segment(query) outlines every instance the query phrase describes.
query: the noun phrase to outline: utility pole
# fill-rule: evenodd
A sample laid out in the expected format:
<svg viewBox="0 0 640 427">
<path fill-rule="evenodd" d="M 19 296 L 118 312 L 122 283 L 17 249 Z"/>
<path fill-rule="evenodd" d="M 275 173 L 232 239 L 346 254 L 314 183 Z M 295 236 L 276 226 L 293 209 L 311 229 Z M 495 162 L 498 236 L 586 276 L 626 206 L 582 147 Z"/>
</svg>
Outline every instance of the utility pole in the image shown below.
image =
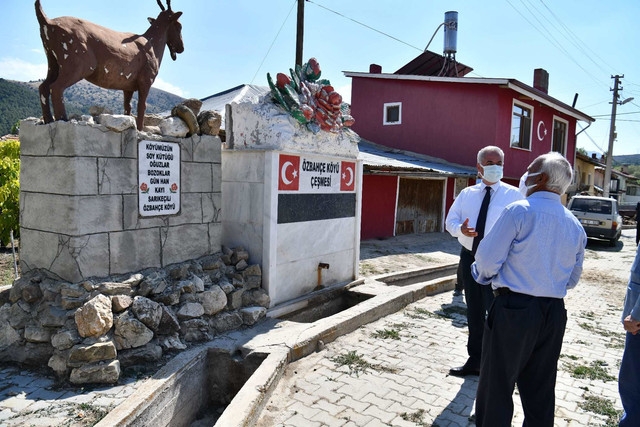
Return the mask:
<svg viewBox="0 0 640 427">
<path fill-rule="evenodd" d="M 296 51 L 296 55 L 295 64 L 302 66 L 303 46 L 304 24 L 304 4 L 305 0 L 298 0 L 297 17 Z"/>
<path fill-rule="evenodd" d="M 610 193 L 610 187 L 612 167 L 613 147 L 614 141 L 616 136 L 615 127 L 616 114 L 619 96 L 618 92 L 620 88 L 619 83 L 620 79 L 625 77 L 624 76 L 616 75 L 610 77 L 615 79 L 614 82 L 612 108 L 610 127 L 608 151 L 607 150 L 605 173 L 603 187 L 603 197 L 609 197 Z"/>
</svg>

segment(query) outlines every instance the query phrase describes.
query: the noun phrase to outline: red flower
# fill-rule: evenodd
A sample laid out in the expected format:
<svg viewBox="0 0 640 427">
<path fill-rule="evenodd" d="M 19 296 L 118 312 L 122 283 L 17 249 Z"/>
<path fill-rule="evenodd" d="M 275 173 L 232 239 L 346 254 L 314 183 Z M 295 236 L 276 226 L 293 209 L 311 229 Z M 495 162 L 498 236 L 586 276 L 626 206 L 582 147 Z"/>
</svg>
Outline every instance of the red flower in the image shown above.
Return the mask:
<svg viewBox="0 0 640 427">
<path fill-rule="evenodd" d="M 176 192 L 178 189 L 178 187 L 176 183 L 173 183 L 170 188 L 171 193 L 172 192 Z"/>
<path fill-rule="evenodd" d="M 144 193 L 146 193 L 150 190 L 149 189 L 147 184 L 143 182 L 140 186 L 140 190 Z"/>
</svg>

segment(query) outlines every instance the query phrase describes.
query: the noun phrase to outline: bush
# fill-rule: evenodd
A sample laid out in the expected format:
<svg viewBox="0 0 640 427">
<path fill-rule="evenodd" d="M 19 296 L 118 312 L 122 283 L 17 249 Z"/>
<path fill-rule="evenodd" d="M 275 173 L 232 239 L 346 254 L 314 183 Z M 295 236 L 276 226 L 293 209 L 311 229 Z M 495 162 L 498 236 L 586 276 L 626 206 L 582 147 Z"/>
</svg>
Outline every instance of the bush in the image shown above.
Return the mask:
<svg viewBox="0 0 640 427">
<path fill-rule="evenodd" d="M 5 141 L 0 141 L 0 243 L 5 246 L 10 240 L 10 233 L 13 229 L 14 237 L 19 238 L 19 198 L 20 148 L 19 141 L 15 140 L 7 140 Z"/>
</svg>

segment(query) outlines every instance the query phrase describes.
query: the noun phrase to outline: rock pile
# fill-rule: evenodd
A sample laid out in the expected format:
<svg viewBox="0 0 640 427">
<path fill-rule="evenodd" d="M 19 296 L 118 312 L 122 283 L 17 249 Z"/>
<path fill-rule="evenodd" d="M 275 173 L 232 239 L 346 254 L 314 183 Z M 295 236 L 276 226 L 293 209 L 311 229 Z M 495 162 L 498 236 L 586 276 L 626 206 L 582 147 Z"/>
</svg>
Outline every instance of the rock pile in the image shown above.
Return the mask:
<svg viewBox="0 0 640 427">
<path fill-rule="evenodd" d="M 264 318 L 270 302 L 268 294 L 261 289 L 262 275 L 260 265 L 248 265 L 249 253 L 241 248 L 223 248 L 222 252 L 195 260 L 173 265 L 163 269 L 148 269 L 126 277 L 112 277 L 105 280 L 87 280 L 80 283 L 68 283 L 55 280 L 38 271 L 16 280 L 11 288 L 0 292 L 0 361 L 21 363 L 38 366 L 48 365 L 59 378 L 76 384 L 117 382 L 122 368 L 159 361 L 166 351 L 185 349 L 189 343 L 211 340 L 217 334 L 245 326 L 251 326 Z"/>
</svg>

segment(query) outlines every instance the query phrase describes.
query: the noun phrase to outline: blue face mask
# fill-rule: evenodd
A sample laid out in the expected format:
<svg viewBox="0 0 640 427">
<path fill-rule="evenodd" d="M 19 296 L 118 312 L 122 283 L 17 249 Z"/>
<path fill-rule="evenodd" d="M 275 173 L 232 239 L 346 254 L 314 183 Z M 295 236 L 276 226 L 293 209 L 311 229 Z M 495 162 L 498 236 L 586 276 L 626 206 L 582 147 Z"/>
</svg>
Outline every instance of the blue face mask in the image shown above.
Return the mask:
<svg viewBox="0 0 640 427">
<path fill-rule="evenodd" d="M 488 165 L 483 167 L 482 178 L 486 180 L 487 182 L 491 183 L 495 183 L 501 180 L 503 176 L 503 165 Z"/>
<path fill-rule="evenodd" d="M 542 172 L 537 172 L 529 174 L 527 170 L 522 176 L 520 179 L 519 186 L 519 190 L 524 197 L 527 197 L 527 194 L 529 190 L 537 186 L 537 184 L 527 185 L 526 186 L 526 182 L 528 178 L 534 176 L 542 174 L 540 173 Z"/>
</svg>

